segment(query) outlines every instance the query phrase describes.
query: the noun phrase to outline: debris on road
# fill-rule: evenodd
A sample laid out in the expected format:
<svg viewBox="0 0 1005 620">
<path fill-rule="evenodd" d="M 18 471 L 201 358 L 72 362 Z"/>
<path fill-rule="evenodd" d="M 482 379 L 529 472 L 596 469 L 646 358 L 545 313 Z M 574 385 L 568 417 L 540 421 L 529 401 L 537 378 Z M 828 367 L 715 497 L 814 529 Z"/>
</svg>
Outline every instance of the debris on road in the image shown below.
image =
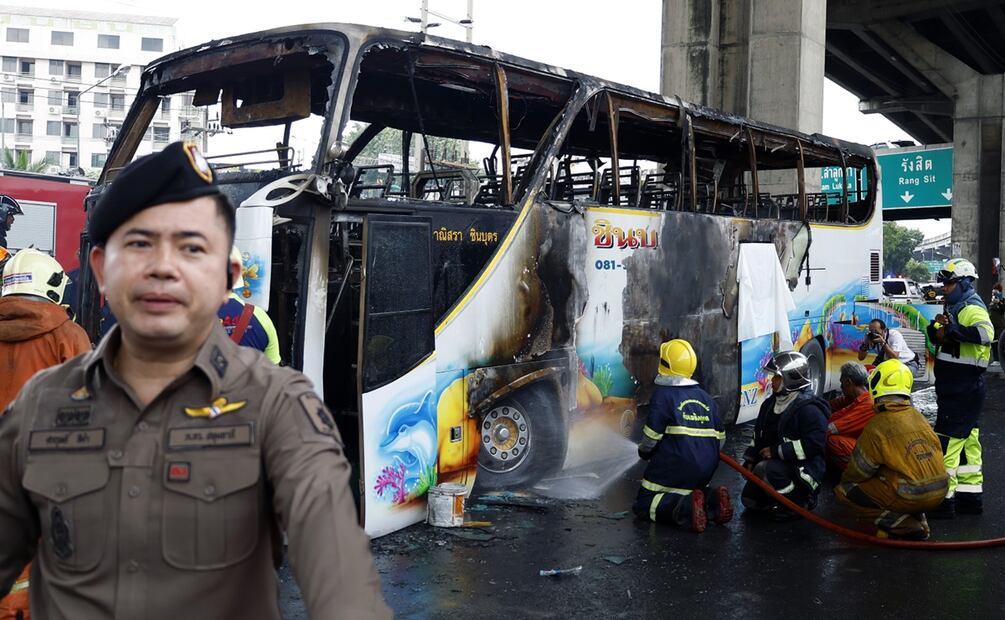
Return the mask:
<svg viewBox="0 0 1005 620">
<path fill-rule="evenodd" d="M 546 576 L 558 576 L 577 575 L 582 572 L 583 566 L 581 565 L 572 568 L 564 569 L 543 569 L 539 571 L 539 576 L 545 577 Z"/>
<path fill-rule="evenodd" d="M 629 557 L 614 555 L 610 555 L 608 556 L 603 556 L 602 559 L 615 565 L 620 566 L 632 558 Z"/>
</svg>

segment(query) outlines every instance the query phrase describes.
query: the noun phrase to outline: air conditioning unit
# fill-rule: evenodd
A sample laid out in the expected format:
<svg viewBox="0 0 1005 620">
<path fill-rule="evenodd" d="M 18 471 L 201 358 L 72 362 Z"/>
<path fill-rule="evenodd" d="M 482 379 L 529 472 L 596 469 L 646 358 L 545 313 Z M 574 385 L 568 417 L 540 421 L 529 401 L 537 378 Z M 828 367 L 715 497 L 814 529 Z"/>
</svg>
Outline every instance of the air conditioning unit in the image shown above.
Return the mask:
<svg viewBox="0 0 1005 620">
<path fill-rule="evenodd" d="M 60 106 L 49 106 L 48 109 L 48 113 L 52 115 L 58 115 L 62 114 L 62 107 Z"/>
<path fill-rule="evenodd" d="M 2 77 L 2 78 L 4 82 L 13 82 L 15 81 L 15 77 L 13 75 L 5 74 Z"/>
<path fill-rule="evenodd" d="M 101 109 L 96 109 L 95 108 L 94 113 L 95 118 L 102 118 L 106 117 L 107 113 L 105 110 Z"/>
</svg>

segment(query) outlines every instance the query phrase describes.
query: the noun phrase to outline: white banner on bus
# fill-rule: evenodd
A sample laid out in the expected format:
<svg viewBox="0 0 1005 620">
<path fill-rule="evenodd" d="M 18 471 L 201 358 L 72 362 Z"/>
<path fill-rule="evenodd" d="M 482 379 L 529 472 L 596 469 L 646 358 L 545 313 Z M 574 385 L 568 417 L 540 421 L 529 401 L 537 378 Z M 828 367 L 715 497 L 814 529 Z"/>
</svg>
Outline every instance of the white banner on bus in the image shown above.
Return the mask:
<svg viewBox="0 0 1005 620">
<path fill-rule="evenodd" d="M 779 337 L 779 350 L 792 349 L 788 312 L 796 309 L 773 243 L 742 243 L 740 247 L 738 270 L 739 295 L 738 304 L 738 342 L 778 332 Z"/>
</svg>

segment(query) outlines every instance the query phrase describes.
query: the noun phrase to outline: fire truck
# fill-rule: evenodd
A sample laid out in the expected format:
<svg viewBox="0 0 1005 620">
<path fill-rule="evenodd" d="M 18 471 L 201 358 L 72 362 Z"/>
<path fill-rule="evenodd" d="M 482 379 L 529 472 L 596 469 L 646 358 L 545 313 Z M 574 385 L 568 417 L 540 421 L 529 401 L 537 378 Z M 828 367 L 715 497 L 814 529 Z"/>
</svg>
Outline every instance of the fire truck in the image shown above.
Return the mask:
<svg viewBox="0 0 1005 620">
<path fill-rule="evenodd" d="M 68 273 L 79 268 L 78 252 L 80 244 L 80 236 L 86 220 L 82 202 L 94 183 L 87 178 L 50 175 L 11 170 L 0 170 L 0 192 L 17 200 L 23 211 L 23 215 L 18 216 L 12 228 L 7 234 L 8 248 L 11 252 L 30 247 L 49 253 L 57 259 Z"/>
</svg>

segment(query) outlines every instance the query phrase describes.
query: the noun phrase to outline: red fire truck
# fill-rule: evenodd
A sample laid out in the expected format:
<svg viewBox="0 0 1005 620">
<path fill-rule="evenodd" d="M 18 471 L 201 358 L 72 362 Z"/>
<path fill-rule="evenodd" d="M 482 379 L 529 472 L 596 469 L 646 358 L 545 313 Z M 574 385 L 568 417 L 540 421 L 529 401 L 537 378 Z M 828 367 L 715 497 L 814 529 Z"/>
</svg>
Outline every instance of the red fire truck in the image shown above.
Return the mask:
<svg viewBox="0 0 1005 620">
<path fill-rule="evenodd" d="M 49 175 L 10 170 L 0 170 L 0 193 L 13 197 L 21 206 L 24 215 L 18 216 L 7 236 L 8 248 L 13 252 L 31 246 L 51 254 L 56 258 L 67 272 L 74 272 L 79 266 L 78 254 L 81 233 L 85 222 L 84 199 L 94 183 L 88 178 Z"/>
</svg>

